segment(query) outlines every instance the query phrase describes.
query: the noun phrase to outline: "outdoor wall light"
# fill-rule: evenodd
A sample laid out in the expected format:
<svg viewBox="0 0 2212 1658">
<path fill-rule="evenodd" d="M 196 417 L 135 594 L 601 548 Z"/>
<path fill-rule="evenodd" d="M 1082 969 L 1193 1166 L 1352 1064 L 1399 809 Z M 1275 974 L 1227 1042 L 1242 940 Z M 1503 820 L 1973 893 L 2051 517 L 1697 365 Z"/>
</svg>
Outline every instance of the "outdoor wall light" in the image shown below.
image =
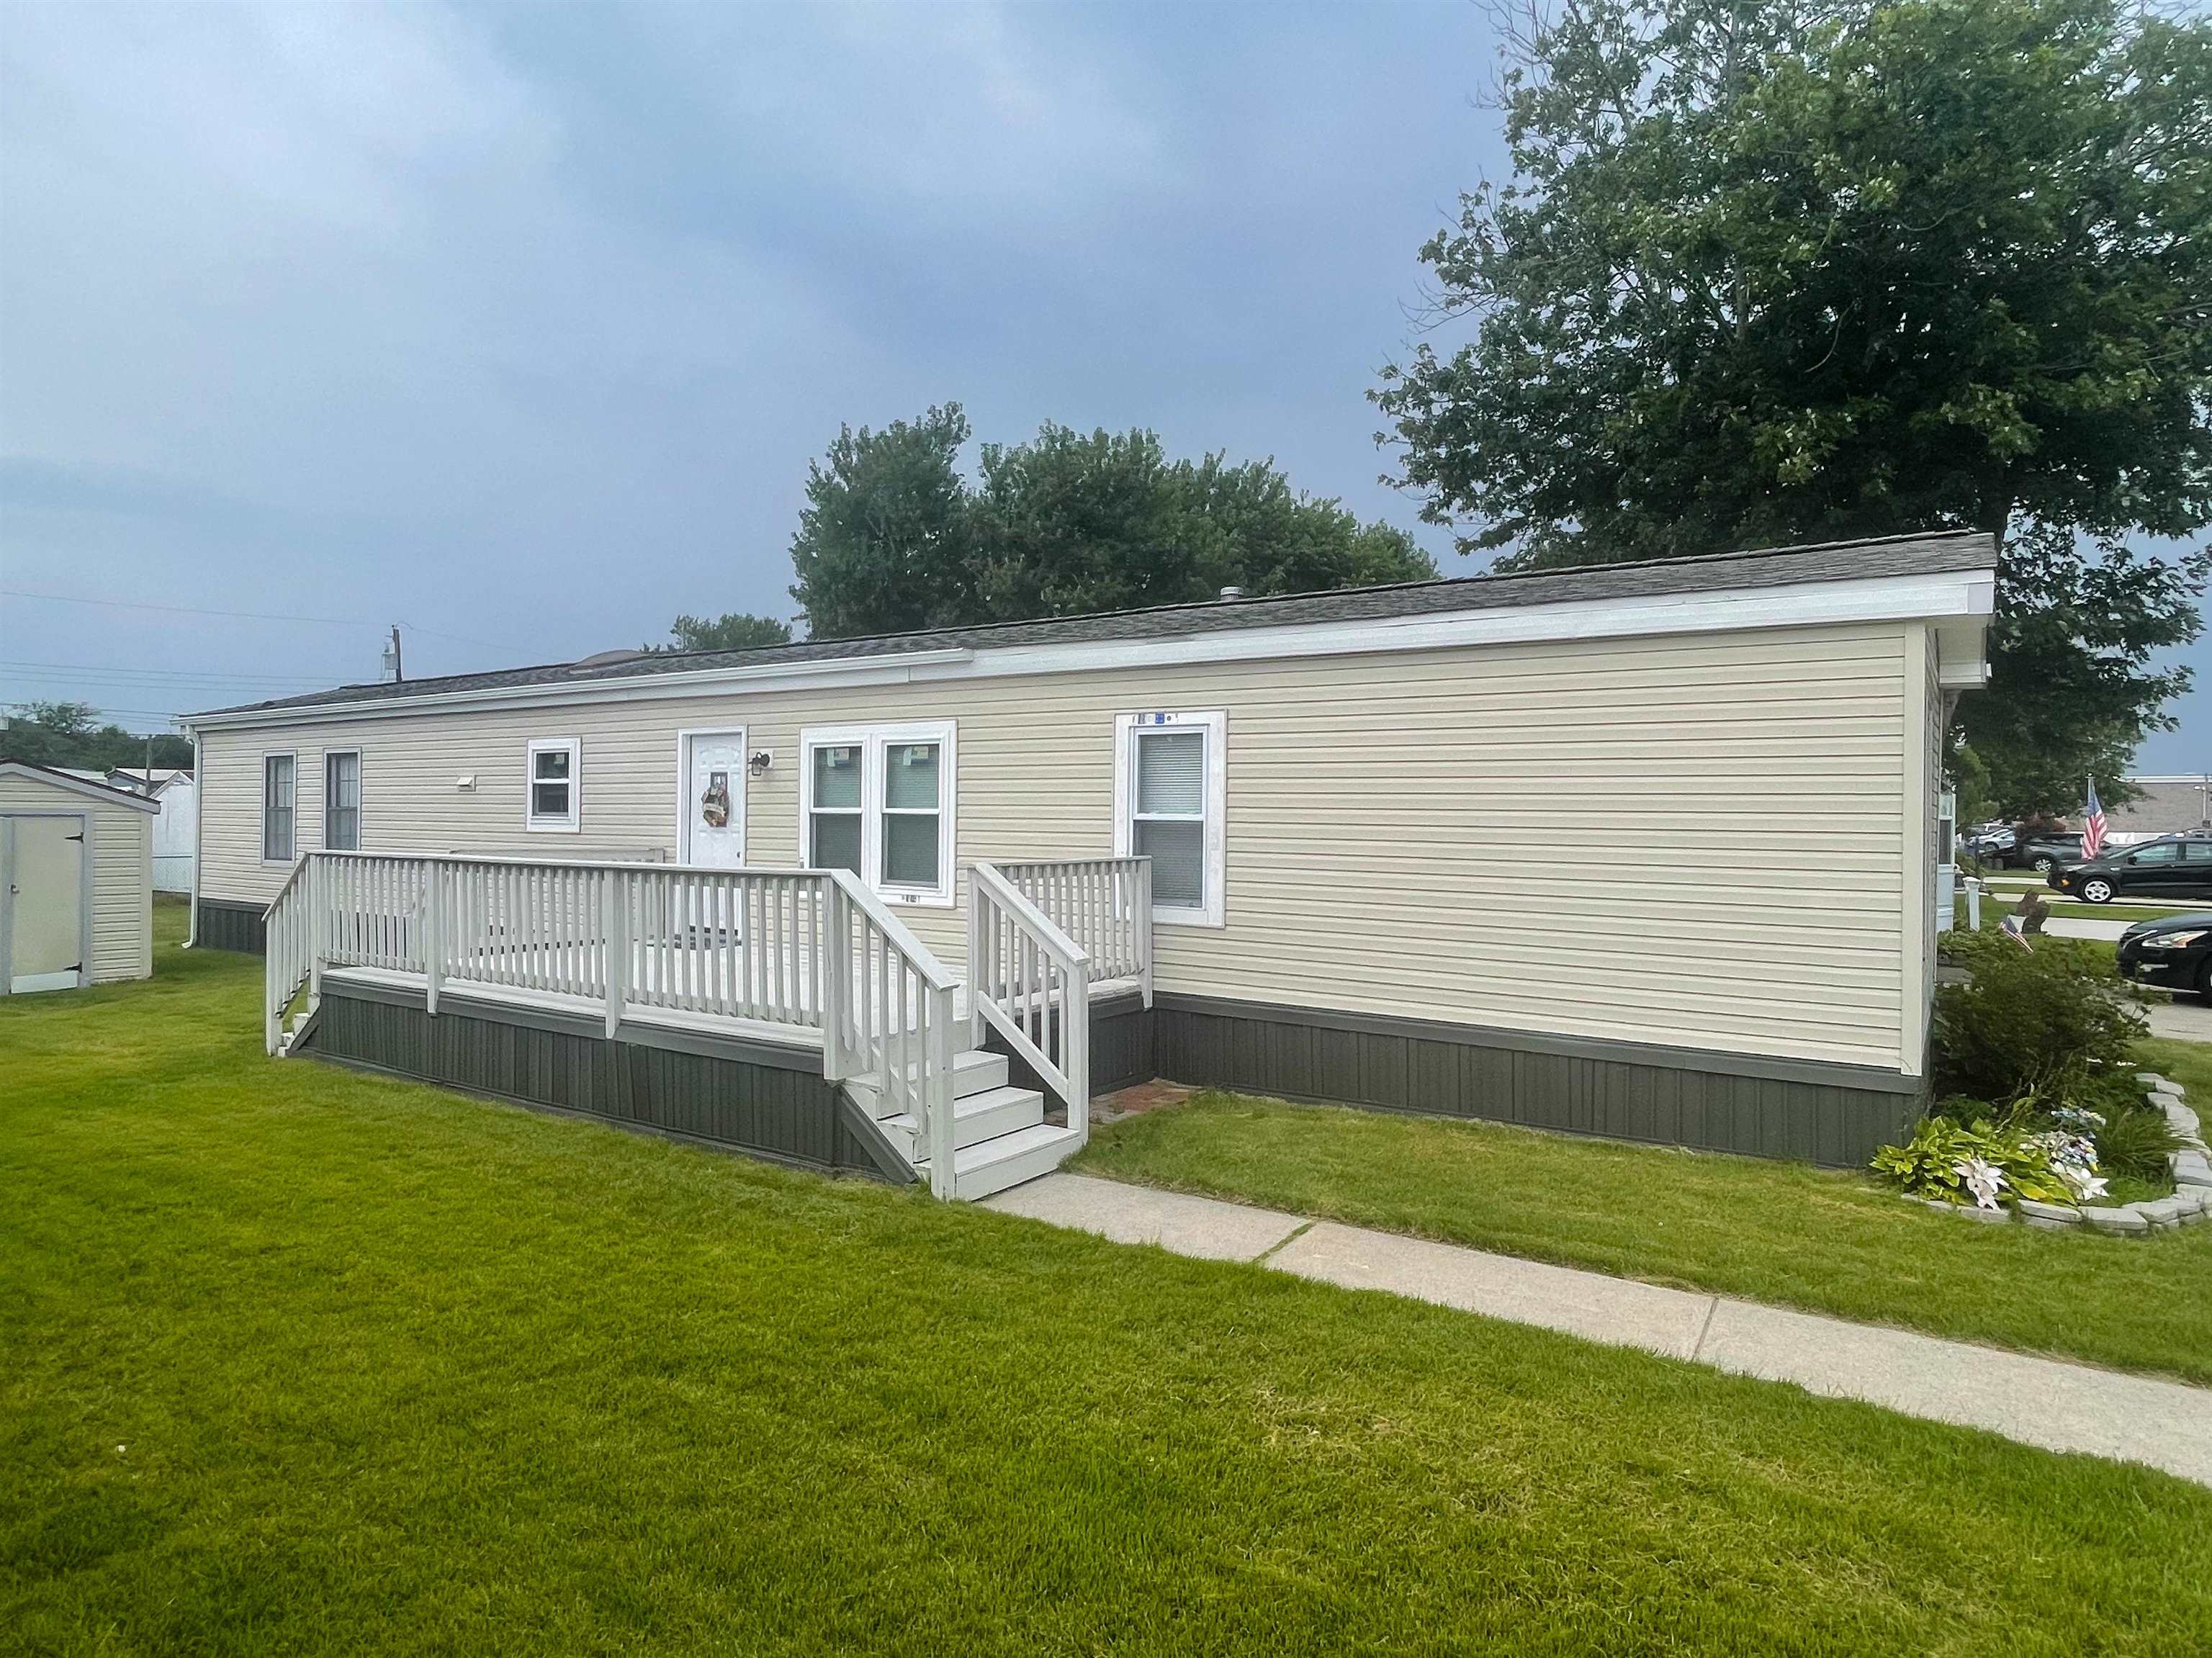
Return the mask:
<svg viewBox="0 0 2212 1658">
<path fill-rule="evenodd" d="M 763 750 L 753 752 L 749 757 L 747 763 L 748 775 L 756 779 L 763 775 L 770 769 L 773 763 L 773 753 L 769 750 Z"/>
</svg>

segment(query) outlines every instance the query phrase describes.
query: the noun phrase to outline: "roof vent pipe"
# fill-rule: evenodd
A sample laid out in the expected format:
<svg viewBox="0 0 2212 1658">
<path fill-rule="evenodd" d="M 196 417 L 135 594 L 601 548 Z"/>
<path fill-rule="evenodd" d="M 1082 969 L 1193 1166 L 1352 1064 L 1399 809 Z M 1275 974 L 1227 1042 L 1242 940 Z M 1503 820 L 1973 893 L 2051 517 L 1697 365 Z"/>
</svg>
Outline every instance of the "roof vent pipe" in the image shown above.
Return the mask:
<svg viewBox="0 0 2212 1658">
<path fill-rule="evenodd" d="M 1219 591 L 1219 599 L 1224 602 L 1231 602 L 1240 600 L 1245 597 L 1244 591 L 1241 586 L 1229 586 L 1222 587 Z"/>
</svg>

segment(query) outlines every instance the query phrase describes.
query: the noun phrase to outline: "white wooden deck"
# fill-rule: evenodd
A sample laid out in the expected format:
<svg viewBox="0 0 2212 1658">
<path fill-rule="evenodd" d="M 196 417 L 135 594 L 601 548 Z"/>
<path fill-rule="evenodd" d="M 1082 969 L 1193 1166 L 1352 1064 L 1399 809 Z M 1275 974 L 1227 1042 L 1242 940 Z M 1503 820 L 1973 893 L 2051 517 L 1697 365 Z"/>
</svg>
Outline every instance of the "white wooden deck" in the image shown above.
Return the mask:
<svg viewBox="0 0 2212 1658">
<path fill-rule="evenodd" d="M 432 1015 L 453 1000 L 562 1015 L 608 1035 L 653 1028 L 818 1054 L 822 1074 L 869 1108 L 890 1146 L 941 1197 L 979 1197 L 1056 1166 L 1088 1137 L 1090 1005 L 1130 991 L 1151 999 L 1151 867 L 1146 859 L 1095 859 L 1000 866 L 981 859 L 969 867 L 969 924 L 965 978 L 941 963 L 872 891 L 848 871 L 743 871 L 442 854 L 421 856 L 317 851 L 304 857 L 267 913 L 264 1033 L 270 1054 L 291 1051 L 300 993 L 348 984 L 419 992 Z M 994 1067 L 1003 1080 L 1008 1061 L 978 1051 L 988 1026 L 1035 1075 L 1039 1089 L 978 1086 Z M 1065 1127 L 1042 1121 L 1044 1090 L 1066 1102 Z"/>
</svg>

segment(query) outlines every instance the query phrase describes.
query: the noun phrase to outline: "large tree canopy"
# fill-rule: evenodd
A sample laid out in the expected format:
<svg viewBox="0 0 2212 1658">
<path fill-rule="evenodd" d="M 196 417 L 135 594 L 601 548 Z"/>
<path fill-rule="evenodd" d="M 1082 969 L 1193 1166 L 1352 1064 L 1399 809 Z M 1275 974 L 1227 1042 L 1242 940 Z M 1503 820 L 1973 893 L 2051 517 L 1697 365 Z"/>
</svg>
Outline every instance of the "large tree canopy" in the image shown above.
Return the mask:
<svg viewBox="0 0 2212 1658">
<path fill-rule="evenodd" d="M 1435 566 L 1406 533 L 1381 524 L 1364 525 L 1335 501 L 1300 494 L 1271 462 L 1228 463 L 1222 455 L 1171 461 L 1152 432 L 1082 434 L 1048 422 L 1030 443 L 982 446 L 980 481 L 971 489 L 957 467 L 969 427 L 957 404 L 876 432 L 845 428 L 811 472 L 793 558 L 799 579 L 792 589 L 817 638 L 1205 600 L 1230 585 L 1255 594 L 1312 591 L 1434 576 Z"/>
<path fill-rule="evenodd" d="M 1030 444 L 984 446 L 975 517 L 981 574 L 978 590 L 991 619 L 1013 619 L 1212 599 L 1226 586 L 1257 595 L 1317 591 L 1432 577 L 1434 564 L 1403 531 L 1382 524 L 1364 525 L 1335 501 L 1302 495 L 1269 461 L 1231 465 L 1218 452 L 1197 461 L 1170 461 L 1151 431 L 1083 434 L 1048 422 Z"/>
<path fill-rule="evenodd" d="M 1577 0 L 1526 31 L 1500 89 L 1515 177 L 1465 195 L 1455 223 L 1426 245 L 1441 322 L 1471 318 L 1475 337 L 1448 355 L 1423 343 L 1376 392 L 1402 449 L 1403 477 L 1466 549 L 1507 549 L 1519 565 L 1683 555 L 1737 546 L 1932 528 L 2044 526 L 2035 556 L 2007 568 L 2009 592 L 2047 622 L 2080 612 L 2067 594 L 2123 566 L 2082 562 L 2070 536 L 2185 535 L 2212 518 L 2212 28 L 2105 0 L 1899 0 L 1896 4 Z M 2138 736 L 2179 683 L 2136 663 L 2120 685 L 2021 722 L 2063 770 Z M 2202 560 L 2182 561 L 2179 621 L 2125 580 L 2100 589 L 2160 643 L 2191 637 Z M 1999 684 L 2027 682 L 2027 627 L 1999 626 Z M 2063 684 L 2098 680 L 2091 641 L 2039 647 L 2071 656 Z"/>
<path fill-rule="evenodd" d="M 976 619 L 975 573 L 967 488 L 957 469 L 957 457 L 971 430 L 959 404 L 933 407 L 917 422 L 895 422 L 880 432 L 842 427 L 823 459 L 810 463 L 805 501 L 791 552 L 798 580 L 789 591 L 805 613 L 812 637 L 829 638 L 930 628 Z"/>
<path fill-rule="evenodd" d="M 1991 634 L 1992 682 L 1986 689 L 1960 700 L 1959 728 L 1972 749 L 1961 770 L 1979 777 L 1980 809 L 2016 817 L 2068 811 L 2081 799 L 2085 776 L 2095 774 L 2109 805 L 2133 793 L 2118 784 L 2161 704 L 2188 687 L 2185 668 L 2153 669 L 2153 653 L 2192 638 L 2198 628 L 2197 584 L 2185 570 L 2135 556 L 2116 541 L 2107 541 L 2087 557 L 2067 532 L 2035 525 L 2013 539 L 2001 568 Z"/>
</svg>

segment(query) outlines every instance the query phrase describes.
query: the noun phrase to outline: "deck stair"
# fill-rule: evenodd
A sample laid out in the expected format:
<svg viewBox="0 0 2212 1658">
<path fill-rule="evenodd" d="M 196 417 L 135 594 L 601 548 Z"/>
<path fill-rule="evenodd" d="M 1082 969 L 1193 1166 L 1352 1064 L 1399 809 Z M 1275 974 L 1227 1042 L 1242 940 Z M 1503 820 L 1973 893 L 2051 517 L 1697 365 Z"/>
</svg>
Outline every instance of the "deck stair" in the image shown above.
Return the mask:
<svg viewBox="0 0 2212 1658">
<path fill-rule="evenodd" d="M 1050 1171 L 1080 1147 L 1083 1137 L 1072 1127 L 1045 1122 L 1045 1100 L 1042 1090 L 1008 1085 L 1008 1062 L 1005 1055 L 972 1049 L 957 1054 L 954 1063 L 954 1197 L 969 1200 L 981 1198 Z M 873 1117 L 887 1139 L 927 1182 L 930 1173 L 929 1149 L 921 1143 L 916 1118 L 887 1105 L 878 1078 L 851 1078 L 844 1085 L 849 1096 Z"/>
</svg>

